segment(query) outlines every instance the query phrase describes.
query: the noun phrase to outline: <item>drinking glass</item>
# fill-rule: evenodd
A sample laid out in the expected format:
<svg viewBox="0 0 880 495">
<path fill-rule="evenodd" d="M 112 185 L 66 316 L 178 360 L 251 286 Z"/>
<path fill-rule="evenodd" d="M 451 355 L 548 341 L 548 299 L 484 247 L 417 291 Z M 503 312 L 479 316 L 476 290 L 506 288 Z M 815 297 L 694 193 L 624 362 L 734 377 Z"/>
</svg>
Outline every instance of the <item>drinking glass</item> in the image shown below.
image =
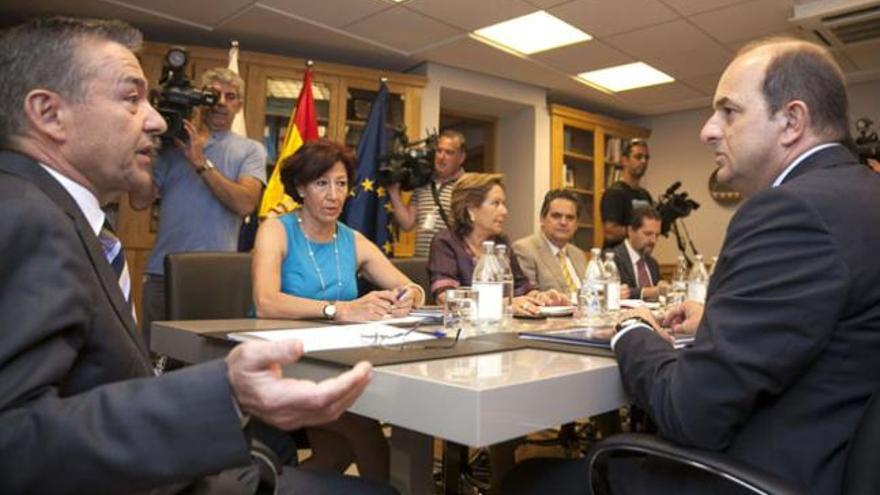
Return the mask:
<svg viewBox="0 0 880 495">
<path fill-rule="evenodd" d="M 479 296 L 478 292 L 469 287 L 461 287 L 454 289 L 450 289 L 446 291 L 443 313 L 443 324 L 446 334 L 450 336 L 455 335 L 461 329 L 461 338 L 466 338 L 472 336 L 475 330 L 474 322 L 477 315 L 477 308 Z"/>
</svg>

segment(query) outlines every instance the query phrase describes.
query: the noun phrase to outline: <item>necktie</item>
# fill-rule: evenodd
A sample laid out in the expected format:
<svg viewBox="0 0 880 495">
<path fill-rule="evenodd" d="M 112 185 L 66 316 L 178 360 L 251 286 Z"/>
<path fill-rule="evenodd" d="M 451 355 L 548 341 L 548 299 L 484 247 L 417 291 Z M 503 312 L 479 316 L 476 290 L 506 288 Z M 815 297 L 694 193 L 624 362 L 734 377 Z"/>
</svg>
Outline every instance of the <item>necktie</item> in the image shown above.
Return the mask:
<svg viewBox="0 0 880 495">
<path fill-rule="evenodd" d="M 564 249 L 560 249 L 558 253 L 560 267 L 563 277 L 565 283 L 569 290 L 569 293 L 576 292 L 577 288 L 571 276 L 568 266 Z"/>
<path fill-rule="evenodd" d="M 104 224 L 98 236 L 99 241 L 102 247 L 105 257 L 115 272 L 119 286 L 126 301 L 130 301 L 131 280 L 122 244 L 109 222 L 105 220 Z"/>
<path fill-rule="evenodd" d="M 651 285 L 651 279 L 647 269 L 646 263 L 644 258 L 640 258 L 636 264 L 638 272 L 637 275 L 639 288 L 650 287 Z"/>
</svg>

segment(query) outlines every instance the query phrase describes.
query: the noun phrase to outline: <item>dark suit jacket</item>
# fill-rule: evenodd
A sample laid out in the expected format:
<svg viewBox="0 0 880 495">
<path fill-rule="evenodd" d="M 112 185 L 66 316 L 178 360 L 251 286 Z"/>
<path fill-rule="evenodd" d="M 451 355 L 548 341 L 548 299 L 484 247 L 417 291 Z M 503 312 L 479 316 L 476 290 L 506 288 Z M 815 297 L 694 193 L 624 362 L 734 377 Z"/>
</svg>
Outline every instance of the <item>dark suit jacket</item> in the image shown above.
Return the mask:
<svg viewBox="0 0 880 495">
<path fill-rule="evenodd" d="M 839 146 L 819 151 L 793 170 L 781 186 L 763 191 L 742 204 L 729 225 L 722 251 L 708 290 L 707 305 L 692 348 L 676 352 L 650 331 L 640 327 L 621 337 L 616 346 L 622 377 L 631 397 L 655 419 L 661 435 L 680 443 L 726 452 L 731 456 L 773 473 L 801 487 L 806 494 L 839 494 L 848 443 L 871 395 L 880 389 L 880 231 L 880 175 L 861 165 L 844 148 Z"/>
<path fill-rule="evenodd" d="M 555 289 L 566 295 L 570 290 L 565 283 L 558 258 L 554 256 L 543 235 L 539 234 L 534 234 L 518 240 L 513 244 L 513 250 L 525 275 L 539 290 L 544 291 Z M 570 243 L 566 245 L 566 250 L 576 272 L 573 277 L 582 278 L 586 269 L 587 261 L 584 251 Z"/>
<path fill-rule="evenodd" d="M 640 294 L 637 276 L 633 269 L 631 258 L 624 242 L 622 242 L 613 249 L 615 263 L 618 269 L 622 283 L 628 285 L 631 289 L 631 298 L 639 298 Z M 647 267 L 655 286 L 660 281 L 660 275 L 659 264 L 651 255 L 645 257 Z"/>
<path fill-rule="evenodd" d="M 224 361 L 215 361 L 156 378 L 112 270 L 81 210 L 60 184 L 31 159 L 16 153 L 0 150 L 0 367 L 0 474 L 0 493 L 128 493 L 192 479 L 249 461 L 248 448 L 233 404 Z"/>
</svg>

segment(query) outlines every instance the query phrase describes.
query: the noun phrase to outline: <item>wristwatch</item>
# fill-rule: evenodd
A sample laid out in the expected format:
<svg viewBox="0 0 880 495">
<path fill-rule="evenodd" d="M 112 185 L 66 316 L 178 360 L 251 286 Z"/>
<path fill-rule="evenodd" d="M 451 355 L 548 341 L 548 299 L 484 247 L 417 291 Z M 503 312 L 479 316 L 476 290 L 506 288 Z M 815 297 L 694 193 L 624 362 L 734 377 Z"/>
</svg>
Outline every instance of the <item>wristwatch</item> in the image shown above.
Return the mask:
<svg viewBox="0 0 880 495">
<path fill-rule="evenodd" d="M 334 300 L 334 302 L 330 302 L 323 306 L 322 310 L 322 314 L 325 319 L 329 320 L 333 320 L 337 313 L 337 309 L 336 305 Z"/>
<path fill-rule="evenodd" d="M 638 325 L 642 325 L 647 327 L 653 331 L 653 326 L 645 319 L 640 316 L 631 316 L 619 322 L 615 327 L 615 333 L 619 332 L 624 329 L 633 326 Z"/>
<path fill-rule="evenodd" d="M 200 175 L 207 171 L 213 170 L 216 168 L 214 164 L 208 159 L 206 158 L 203 165 L 196 171 Z"/>
</svg>

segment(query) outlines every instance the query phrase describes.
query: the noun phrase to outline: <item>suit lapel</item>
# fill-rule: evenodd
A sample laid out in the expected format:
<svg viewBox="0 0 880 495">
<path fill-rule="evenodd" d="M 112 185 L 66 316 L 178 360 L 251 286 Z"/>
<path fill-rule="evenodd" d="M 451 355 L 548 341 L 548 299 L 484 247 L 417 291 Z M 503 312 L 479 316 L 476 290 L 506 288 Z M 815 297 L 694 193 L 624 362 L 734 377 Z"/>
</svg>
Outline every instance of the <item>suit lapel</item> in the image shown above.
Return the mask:
<svg viewBox="0 0 880 495">
<path fill-rule="evenodd" d="M 559 261 L 557 257 L 553 255 L 548 244 L 542 235 L 536 234 L 535 237 L 537 251 L 542 262 L 552 274 L 552 280 L 564 280 Z"/>
<path fill-rule="evenodd" d="M 114 272 L 105 257 L 97 239 L 80 208 L 66 190 L 33 159 L 17 153 L 2 151 L 0 155 L 0 170 L 17 176 L 32 183 L 51 199 L 71 220 L 105 294 L 110 302 L 117 316 L 141 353 L 147 359 L 147 353 L 136 330 L 130 306 L 125 300 Z"/>
<path fill-rule="evenodd" d="M 634 281 L 636 286 L 638 285 L 638 280 L 634 272 L 631 258 L 625 244 L 621 242 L 615 249 L 616 256 L 620 258 L 622 262 L 618 267 L 621 276 L 621 280 L 627 280 Z"/>
</svg>

